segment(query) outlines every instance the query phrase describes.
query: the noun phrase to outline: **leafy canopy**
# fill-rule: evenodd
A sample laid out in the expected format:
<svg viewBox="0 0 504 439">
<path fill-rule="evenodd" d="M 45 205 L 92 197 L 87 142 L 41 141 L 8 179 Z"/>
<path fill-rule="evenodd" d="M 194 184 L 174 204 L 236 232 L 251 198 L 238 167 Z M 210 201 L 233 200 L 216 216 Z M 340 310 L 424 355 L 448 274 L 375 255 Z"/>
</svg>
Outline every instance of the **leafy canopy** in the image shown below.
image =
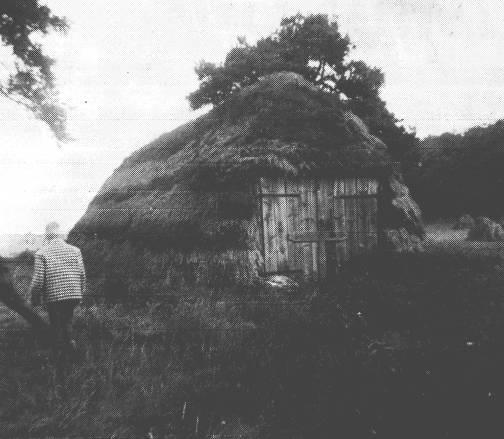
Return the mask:
<svg viewBox="0 0 504 439">
<path fill-rule="evenodd" d="M 34 113 L 36 117 L 48 125 L 58 140 L 63 141 L 68 139 L 66 131 L 66 118 L 65 113 L 58 99 L 55 87 L 55 80 L 52 70 L 54 60 L 45 54 L 39 41 L 41 36 L 48 34 L 52 30 L 62 32 L 67 31 L 68 25 L 65 19 L 54 15 L 46 5 L 40 5 L 38 0 L 1 0 L 0 5 L 0 38 L 3 45 L 12 50 L 9 61 L 0 59 L 0 68 L 7 70 L 7 78 L 0 83 L 0 94 L 24 106 Z"/>
<path fill-rule="evenodd" d="M 282 19 L 279 29 L 272 34 L 259 40 L 255 45 L 251 45 L 243 38 L 238 38 L 238 45 L 229 51 L 224 62 L 218 65 L 203 60 L 194 68 L 200 82 L 199 88 L 189 95 L 188 99 L 193 109 L 197 109 L 207 104 L 218 105 L 233 93 L 257 81 L 261 76 L 281 71 L 292 71 L 298 73 L 328 93 L 337 95 L 347 108 L 363 119 L 373 133 L 386 142 L 393 156 L 399 157 L 416 146 L 416 136 L 397 125 L 398 119 L 387 110 L 385 102 L 380 98 L 380 90 L 384 82 L 384 76 L 379 68 L 369 66 L 361 60 L 349 60 L 349 54 L 353 46 L 348 36 L 341 33 L 337 21 L 323 14 L 305 16 L 299 14 Z"/>
<path fill-rule="evenodd" d="M 502 171 L 504 160 L 504 118 L 490 125 L 473 127 L 463 134 L 445 133 L 439 136 L 431 136 L 421 141 L 419 150 L 421 166 L 413 169 L 407 176 L 415 199 L 419 202 L 426 216 L 433 218 L 448 218 L 468 213 L 474 216 L 485 215 L 501 221 L 504 217 L 504 203 L 502 197 L 504 190 L 504 176 Z"/>
</svg>

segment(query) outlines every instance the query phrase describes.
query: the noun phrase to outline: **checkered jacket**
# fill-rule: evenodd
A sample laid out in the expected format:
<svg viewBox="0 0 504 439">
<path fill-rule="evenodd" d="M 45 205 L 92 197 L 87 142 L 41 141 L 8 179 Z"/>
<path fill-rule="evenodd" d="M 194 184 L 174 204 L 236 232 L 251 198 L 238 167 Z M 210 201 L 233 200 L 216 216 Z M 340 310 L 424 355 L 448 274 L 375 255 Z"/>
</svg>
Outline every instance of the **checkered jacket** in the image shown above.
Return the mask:
<svg viewBox="0 0 504 439">
<path fill-rule="evenodd" d="M 68 244 L 61 239 L 53 239 L 36 252 L 34 274 L 31 285 L 31 293 L 32 299 L 37 298 L 42 294 L 42 298 L 45 303 L 53 302 L 70 299 L 81 299 L 85 291 L 86 281 L 86 277 L 81 252 L 78 248 Z"/>
</svg>

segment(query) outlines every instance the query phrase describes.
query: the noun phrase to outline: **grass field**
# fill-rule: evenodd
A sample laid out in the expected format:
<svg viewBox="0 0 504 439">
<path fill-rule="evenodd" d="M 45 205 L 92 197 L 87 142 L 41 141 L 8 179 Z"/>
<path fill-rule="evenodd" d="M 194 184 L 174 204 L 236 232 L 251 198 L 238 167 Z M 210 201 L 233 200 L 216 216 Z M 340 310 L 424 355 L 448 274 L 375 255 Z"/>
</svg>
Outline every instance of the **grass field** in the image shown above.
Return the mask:
<svg viewBox="0 0 504 439">
<path fill-rule="evenodd" d="M 504 242 L 482 242 L 466 241 L 468 230 L 453 230 L 453 225 L 456 221 L 444 220 L 427 224 L 425 228 L 427 234 L 425 242 L 425 248 L 427 252 L 435 252 L 442 251 L 448 253 L 487 256 L 495 256 L 504 259 Z"/>
<path fill-rule="evenodd" d="M 78 358 L 60 390 L 55 384 L 50 350 L 35 338 L 20 320 L 5 311 L 0 340 L 0 430 L 5 437 L 58 438 L 118 438 L 309 439 L 316 437 L 382 438 L 492 437 L 493 429 L 501 424 L 501 409 L 504 403 L 504 270 L 504 246 L 500 243 L 474 243 L 465 241 L 466 231 L 453 231 L 448 221 L 428 225 L 425 254 L 365 258 L 356 261 L 326 295 L 303 290 L 295 301 L 263 291 L 251 296 L 223 298 L 218 304 L 207 299 L 188 303 L 154 303 L 143 306 L 94 306 L 77 309 L 74 332 L 79 346 Z M 18 270 L 20 292 L 26 291 L 27 267 Z"/>
<path fill-rule="evenodd" d="M 468 231 L 466 229 L 462 230 L 454 230 L 452 225 L 455 221 L 446 220 L 444 221 L 434 222 L 425 225 L 427 236 L 428 241 L 440 242 L 447 241 L 452 242 L 455 246 L 455 244 L 459 244 L 466 240 L 467 234 Z"/>
</svg>

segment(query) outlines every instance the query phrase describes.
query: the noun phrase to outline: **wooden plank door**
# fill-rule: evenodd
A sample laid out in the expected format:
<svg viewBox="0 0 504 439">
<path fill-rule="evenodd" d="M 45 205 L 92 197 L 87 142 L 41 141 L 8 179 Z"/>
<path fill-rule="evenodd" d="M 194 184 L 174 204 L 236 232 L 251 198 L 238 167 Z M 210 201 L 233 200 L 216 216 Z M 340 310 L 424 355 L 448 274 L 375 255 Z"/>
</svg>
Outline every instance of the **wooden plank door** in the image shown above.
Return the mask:
<svg viewBox="0 0 504 439">
<path fill-rule="evenodd" d="M 331 276 L 337 271 L 337 246 L 340 244 L 330 238 L 335 237 L 336 231 L 334 193 L 334 180 L 323 179 L 318 183 L 317 198 L 317 231 L 319 235 L 320 241 L 318 242 L 319 278 L 323 279 Z"/>
<path fill-rule="evenodd" d="M 357 180 L 357 202 L 358 207 L 357 210 L 359 220 L 357 224 L 358 242 L 358 252 L 368 251 L 376 247 L 378 240 L 377 211 L 378 211 L 378 183 L 376 179 L 368 178 L 361 178 Z"/>
<path fill-rule="evenodd" d="M 286 182 L 286 192 L 289 196 L 285 197 L 286 210 L 287 216 L 287 244 L 289 265 L 289 269 L 293 272 L 302 272 L 302 263 L 304 259 L 304 254 L 305 248 L 294 242 L 291 238 L 301 232 L 300 224 L 301 184 L 299 181 L 287 179 Z"/>
<path fill-rule="evenodd" d="M 340 235 L 344 235 L 348 238 L 347 222 L 345 214 L 346 212 L 345 197 L 345 180 L 341 179 L 336 179 L 334 183 L 334 221 L 336 234 Z M 346 239 L 338 245 L 336 250 L 337 254 L 337 264 L 340 265 L 349 258 L 349 252 L 348 239 Z"/>
<path fill-rule="evenodd" d="M 291 273 L 299 270 L 299 252 L 295 245 L 289 241 L 289 235 L 298 232 L 300 203 L 300 195 L 297 187 L 294 182 L 286 182 L 285 179 L 275 179 L 261 178 L 261 191 L 264 233 L 264 261 L 266 273 Z"/>
<path fill-rule="evenodd" d="M 301 181 L 300 192 L 301 196 L 300 203 L 298 231 L 303 235 L 317 232 L 317 205 L 316 182 L 311 179 Z M 318 243 L 306 239 L 305 243 L 300 241 L 297 245 L 300 246 L 300 254 L 303 273 L 307 279 L 314 280 L 318 279 Z"/>
<path fill-rule="evenodd" d="M 319 280 L 337 272 L 340 265 L 352 256 L 373 248 L 377 243 L 378 230 L 377 221 L 377 208 L 378 182 L 373 178 L 344 178 L 332 180 L 323 180 L 306 179 L 299 181 L 279 178 L 275 179 L 261 178 L 261 195 L 264 247 L 264 264 L 266 273 L 285 273 L 302 272 L 308 279 Z M 344 240 L 338 239 L 342 236 L 347 236 Z"/>
<path fill-rule="evenodd" d="M 357 178 L 347 178 L 335 181 L 334 197 L 336 222 L 338 226 L 347 236 L 346 245 L 341 247 L 341 260 L 345 261 L 353 256 L 370 250 L 377 245 L 378 233 L 377 219 L 378 201 L 378 183 L 376 179 L 364 177 Z"/>
</svg>

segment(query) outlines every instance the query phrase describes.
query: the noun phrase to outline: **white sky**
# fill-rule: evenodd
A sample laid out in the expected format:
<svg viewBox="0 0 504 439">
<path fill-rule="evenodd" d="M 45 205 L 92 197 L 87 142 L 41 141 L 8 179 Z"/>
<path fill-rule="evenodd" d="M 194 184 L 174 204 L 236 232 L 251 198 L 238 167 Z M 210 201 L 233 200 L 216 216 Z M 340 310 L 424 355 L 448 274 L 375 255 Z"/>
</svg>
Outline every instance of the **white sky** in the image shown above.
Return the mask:
<svg viewBox="0 0 504 439">
<path fill-rule="evenodd" d="M 357 46 L 353 56 L 382 69 L 387 80 L 382 95 L 391 110 L 409 126 L 415 127 L 420 136 L 448 131 L 461 132 L 474 125 L 489 123 L 504 117 L 504 8 L 499 0 L 327 0 L 254 0 L 170 0 L 45 0 L 56 14 L 65 16 L 72 22 L 68 36 L 55 36 L 46 41 L 46 48 L 57 60 L 56 72 L 62 97 L 69 106 L 70 130 L 75 142 L 58 147 L 47 128 L 14 104 L 0 100 L 0 184 L 2 188 L 3 208 L 0 217 L 0 233 L 40 232 L 47 221 L 56 220 L 67 230 L 77 221 L 100 186 L 125 157 L 142 145 L 194 116 L 184 97 L 198 86 L 193 68 L 200 59 L 219 62 L 235 43 L 237 35 L 245 35 L 250 43 L 277 28 L 282 17 L 301 12 L 322 12 L 337 15 L 342 28 Z"/>
</svg>

